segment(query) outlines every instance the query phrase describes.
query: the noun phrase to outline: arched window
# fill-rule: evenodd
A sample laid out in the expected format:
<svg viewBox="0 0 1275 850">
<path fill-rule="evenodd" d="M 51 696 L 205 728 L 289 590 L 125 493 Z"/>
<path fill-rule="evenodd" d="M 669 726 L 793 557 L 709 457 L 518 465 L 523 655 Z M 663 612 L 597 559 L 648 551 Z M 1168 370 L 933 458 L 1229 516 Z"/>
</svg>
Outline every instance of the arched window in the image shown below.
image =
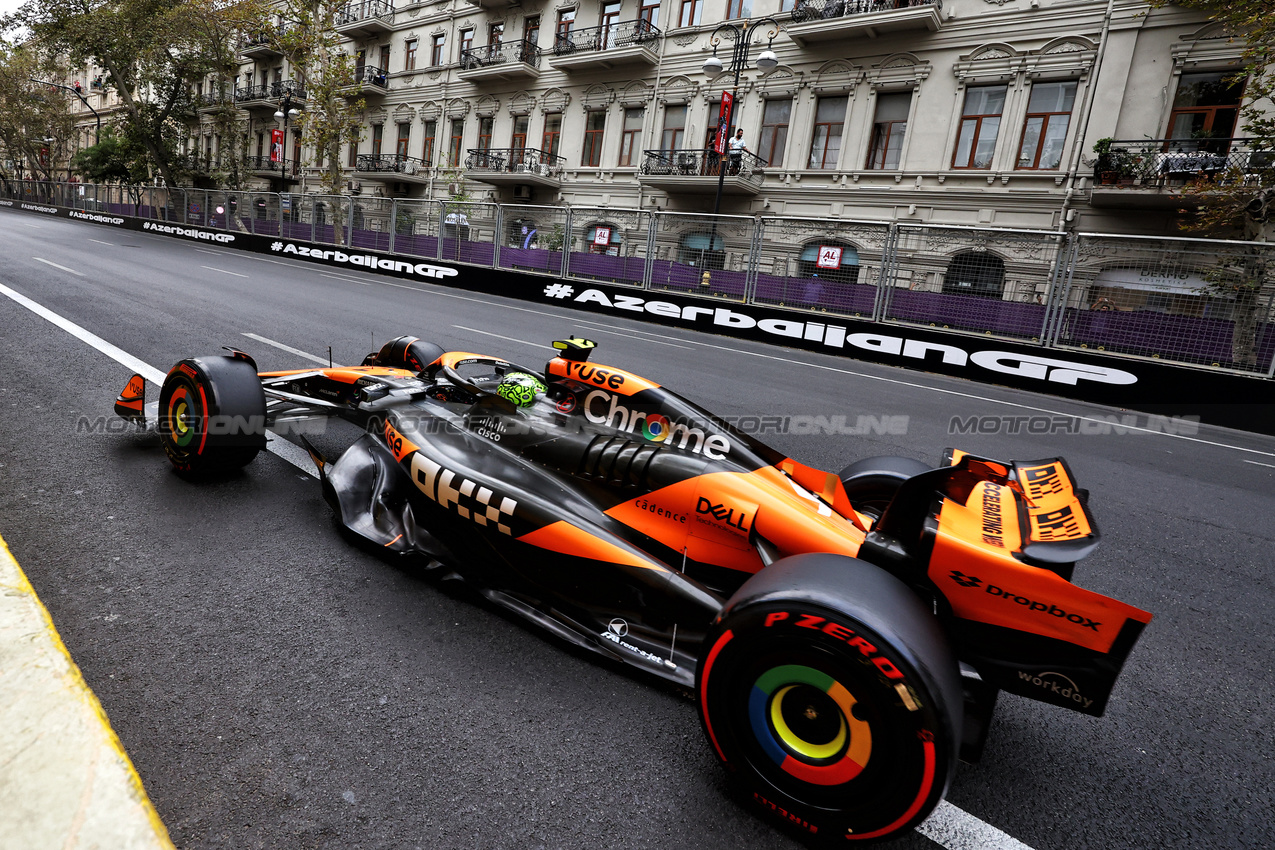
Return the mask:
<svg viewBox="0 0 1275 850">
<path fill-rule="evenodd" d="M 967 251 L 954 256 L 950 263 L 943 280 L 942 292 L 949 294 L 962 294 L 994 298 L 1002 298 L 1005 272 L 1003 259 L 989 252 Z"/>
<path fill-rule="evenodd" d="M 701 268 L 719 270 L 724 268 L 725 261 L 724 242 L 721 236 L 709 230 L 699 232 L 692 232 L 683 235 L 679 242 L 678 261 L 684 264 Z"/>
<path fill-rule="evenodd" d="M 817 277 L 825 281 L 848 284 L 856 284 L 859 274 L 859 259 L 856 247 L 840 242 L 813 242 L 805 245 L 798 259 L 798 269 L 800 277 L 809 278 Z"/>
</svg>

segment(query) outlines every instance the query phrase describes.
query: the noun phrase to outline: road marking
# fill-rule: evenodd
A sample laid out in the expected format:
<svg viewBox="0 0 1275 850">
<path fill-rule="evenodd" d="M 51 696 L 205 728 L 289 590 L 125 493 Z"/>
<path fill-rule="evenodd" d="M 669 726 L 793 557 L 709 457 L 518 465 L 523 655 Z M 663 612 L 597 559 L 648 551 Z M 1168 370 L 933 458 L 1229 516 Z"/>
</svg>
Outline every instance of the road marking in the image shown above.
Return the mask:
<svg viewBox="0 0 1275 850">
<path fill-rule="evenodd" d="M 157 386 L 162 386 L 166 373 L 152 366 L 92 333 L 77 324 L 0 283 L 0 293 L 119 363 Z M 267 443 L 267 450 L 285 460 L 311 476 L 315 476 L 314 464 L 306 451 L 274 434 L 272 439 Z"/>
<path fill-rule="evenodd" d="M 372 283 L 334 274 L 321 272 L 318 276 L 322 277 L 357 283 L 366 286 L 371 286 Z"/>
<path fill-rule="evenodd" d="M 42 226 L 26 222 L 22 222 L 25 226 L 36 229 L 42 229 Z"/>
<path fill-rule="evenodd" d="M 997 828 L 983 821 L 954 805 L 944 800 L 924 822 L 917 826 L 915 831 L 950 850 L 1032 850 L 1029 846 Z"/>
<path fill-rule="evenodd" d="M 243 278 L 248 278 L 248 275 L 233 272 L 218 268 L 206 266 L 201 266 L 201 268 Z"/>
<path fill-rule="evenodd" d="M 470 332 L 493 337 L 542 349 L 546 347 L 543 342 L 532 342 L 499 334 L 484 331 L 459 325 L 452 325 L 452 327 L 458 329 Z"/>
<path fill-rule="evenodd" d="M 78 271 L 39 257 L 33 257 L 34 260 L 59 269 L 77 276 L 84 276 L 84 274 Z"/>
<path fill-rule="evenodd" d="M 99 240 L 93 239 L 89 239 L 88 241 L 103 245 L 114 246 L 115 243 L 111 243 Z"/>
<path fill-rule="evenodd" d="M 326 367 L 330 365 L 334 366 L 338 366 L 341 364 L 330 364 L 328 359 L 319 357 L 277 341 L 252 333 L 243 332 L 241 335 L 272 346 L 309 360 L 320 364 Z"/>
<path fill-rule="evenodd" d="M 1269 464 L 1245 459 L 1243 462 L 1250 464 L 1271 468 L 1275 468 L 1275 464 Z"/>
</svg>

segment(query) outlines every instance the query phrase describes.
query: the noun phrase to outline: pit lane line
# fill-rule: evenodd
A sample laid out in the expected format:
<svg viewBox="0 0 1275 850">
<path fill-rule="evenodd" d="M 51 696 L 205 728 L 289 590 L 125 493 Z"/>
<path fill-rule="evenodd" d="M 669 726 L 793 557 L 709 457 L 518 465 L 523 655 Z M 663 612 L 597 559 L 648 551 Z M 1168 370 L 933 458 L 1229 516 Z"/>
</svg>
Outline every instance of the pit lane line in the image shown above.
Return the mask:
<svg viewBox="0 0 1275 850">
<path fill-rule="evenodd" d="M 75 323 L 0 283 L 0 293 L 119 363 L 158 387 L 162 386 L 166 373 L 150 365 L 101 338 Z M 267 443 L 266 449 L 308 475 L 316 477 L 313 461 L 303 449 L 272 432 L 268 432 L 272 438 Z"/>
</svg>

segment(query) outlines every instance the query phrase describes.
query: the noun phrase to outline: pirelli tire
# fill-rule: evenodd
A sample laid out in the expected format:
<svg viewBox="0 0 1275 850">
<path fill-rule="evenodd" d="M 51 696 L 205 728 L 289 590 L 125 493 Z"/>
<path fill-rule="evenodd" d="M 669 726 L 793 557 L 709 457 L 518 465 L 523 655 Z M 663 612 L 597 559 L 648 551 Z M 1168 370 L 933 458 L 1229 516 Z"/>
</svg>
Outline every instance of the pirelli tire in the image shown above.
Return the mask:
<svg viewBox="0 0 1275 850">
<path fill-rule="evenodd" d="M 857 509 L 879 517 L 904 481 L 913 476 L 931 470 L 930 466 L 915 459 L 897 456 L 878 456 L 859 460 L 842 469 L 839 476 L 850 502 Z"/>
<path fill-rule="evenodd" d="M 904 584 L 876 566 L 841 555 L 811 554 L 781 559 L 752 578 L 730 599 L 710 629 L 697 673 L 699 708 L 705 735 L 740 793 L 764 812 L 820 843 L 888 841 L 920 823 L 943 798 L 958 760 L 963 701 L 957 662 L 933 614 Z"/>
<path fill-rule="evenodd" d="M 183 360 L 171 369 L 164 381 L 159 398 L 158 428 L 164 449 L 174 468 L 184 476 L 201 476 L 227 472 L 248 465 L 266 445 L 266 401 L 254 364 L 238 357 L 215 355 Z"/>
</svg>

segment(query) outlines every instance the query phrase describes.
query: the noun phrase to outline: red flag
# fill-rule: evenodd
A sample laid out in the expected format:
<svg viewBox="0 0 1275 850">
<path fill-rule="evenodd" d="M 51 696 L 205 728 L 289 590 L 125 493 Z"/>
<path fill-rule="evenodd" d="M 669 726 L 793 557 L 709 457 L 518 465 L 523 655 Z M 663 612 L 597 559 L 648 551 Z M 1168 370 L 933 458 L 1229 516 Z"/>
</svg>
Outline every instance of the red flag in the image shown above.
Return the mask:
<svg viewBox="0 0 1275 850">
<path fill-rule="evenodd" d="M 723 91 L 720 109 L 719 111 L 717 132 L 715 137 L 714 148 L 718 155 L 725 153 L 727 144 L 733 103 L 733 97 L 731 93 Z"/>
</svg>

